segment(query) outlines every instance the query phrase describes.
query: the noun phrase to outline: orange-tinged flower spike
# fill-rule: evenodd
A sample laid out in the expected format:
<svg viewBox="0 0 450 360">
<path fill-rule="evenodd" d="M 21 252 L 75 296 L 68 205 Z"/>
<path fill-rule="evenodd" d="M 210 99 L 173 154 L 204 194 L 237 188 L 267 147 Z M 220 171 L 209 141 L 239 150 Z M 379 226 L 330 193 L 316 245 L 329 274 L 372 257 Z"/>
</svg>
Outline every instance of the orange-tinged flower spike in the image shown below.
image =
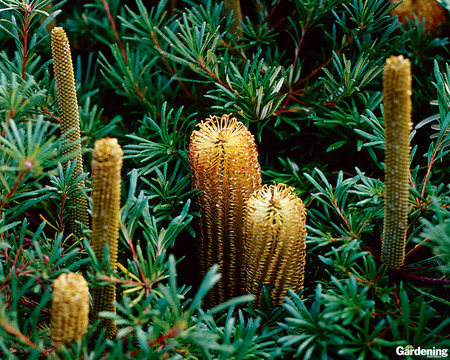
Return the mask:
<svg viewBox="0 0 450 360">
<path fill-rule="evenodd" d="M 89 290 L 87 282 L 81 274 L 71 273 L 63 273 L 54 281 L 53 288 L 51 306 L 51 338 L 55 347 L 68 344 L 81 339 L 87 331 L 89 320 Z"/>
<path fill-rule="evenodd" d="M 392 56 L 386 60 L 386 64 L 383 74 L 383 99 L 385 130 L 385 200 L 383 239 L 381 259 L 387 267 L 397 269 L 403 265 L 405 253 L 409 197 L 410 139 L 411 125 L 411 84 L 412 80 L 411 75 L 410 61 L 402 56 Z"/>
<path fill-rule="evenodd" d="M 448 23 L 447 20 L 444 8 L 437 0 L 405 0 L 399 1 L 395 0 L 391 0 L 390 4 L 400 3 L 396 8 L 391 11 L 391 15 L 397 15 L 402 24 L 406 24 L 408 19 L 413 20 L 416 16 L 420 22 L 425 21 L 424 31 L 428 31 L 434 33 Z"/>
<path fill-rule="evenodd" d="M 119 226 L 119 220 L 121 185 L 121 173 L 123 152 L 116 138 L 105 138 L 95 141 L 92 163 L 92 247 L 98 259 L 102 261 L 104 257 L 104 248 L 107 243 L 108 246 L 110 268 L 115 271 L 117 267 Z M 116 292 L 115 284 L 110 285 L 100 286 L 93 289 L 93 321 L 100 320 L 99 332 L 102 328 L 106 328 L 106 336 L 110 338 L 114 337 L 117 332 L 117 328 L 112 319 L 99 318 L 99 311 L 105 311 L 116 312 L 114 304 Z"/>
<path fill-rule="evenodd" d="M 259 165 L 257 148 L 253 136 L 244 125 L 235 118 L 227 114 L 220 117 L 213 116 L 198 124 L 199 129 L 193 132 L 190 139 L 189 156 L 193 185 L 194 189 L 203 191 L 198 195 L 197 202 L 201 213 L 199 233 L 200 270 L 203 277 L 213 264 L 218 264 L 222 277 L 218 284 L 213 288 L 209 295 L 209 301 L 211 305 L 217 304 L 235 296 L 242 294 L 245 288 L 243 259 L 244 255 L 244 240 L 242 236 L 244 203 L 261 184 L 261 170 Z"/>
<path fill-rule="evenodd" d="M 254 193 L 246 202 L 244 235 L 246 240 L 245 244 L 246 282 L 246 288 L 247 292 L 255 295 L 255 303 L 259 304 L 263 284 L 270 284 L 270 296 L 274 305 L 282 305 L 289 288 L 297 292 L 303 288 L 306 251 L 305 238 L 307 232 L 305 227 L 306 219 L 306 212 L 305 207 L 301 199 L 295 195 L 293 188 L 283 184 L 265 185 Z"/>
<path fill-rule="evenodd" d="M 51 43 L 58 107 L 60 118 L 61 135 L 63 136 L 66 146 L 63 151 L 63 155 L 71 154 L 73 159 L 77 159 L 77 162 L 71 178 L 77 177 L 83 170 L 83 161 L 81 147 L 80 128 L 80 124 L 74 73 L 69 42 L 63 27 L 53 27 L 51 34 Z M 75 207 L 69 215 L 69 226 L 71 231 L 79 237 L 83 237 L 82 225 L 89 226 L 89 219 L 87 201 L 86 197 L 82 194 L 69 199 L 69 205 Z M 84 180 L 79 183 L 79 186 L 84 187 Z"/>
</svg>

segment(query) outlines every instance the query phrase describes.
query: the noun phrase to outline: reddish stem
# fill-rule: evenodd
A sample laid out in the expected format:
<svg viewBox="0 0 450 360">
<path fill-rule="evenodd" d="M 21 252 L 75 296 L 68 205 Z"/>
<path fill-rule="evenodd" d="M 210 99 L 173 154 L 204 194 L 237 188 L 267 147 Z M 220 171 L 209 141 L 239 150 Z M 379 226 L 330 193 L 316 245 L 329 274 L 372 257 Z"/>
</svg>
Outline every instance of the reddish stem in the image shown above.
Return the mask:
<svg viewBox="0 0 450 360">
<path fill-rule="evenodd" d="M 276 9 L 281 2 L 281 0 L 278 0 L 276 4 L 274 5 L 269 14 L 263 21 L 263 23 L 269 22 L 267 21 L 270 19 L 271 19 Z"/>
<path fill-rule="evenodd" d="M 163 61 L 172 75 L 176 75 L 175 71 L 174 70 L 169 64 L 167 60 L 167 59 L 162 52 L 163 51 L 159 44 L 159 43 L 154 33 L 152 31 L 151 36 L 156 48 L 158 49 L 161 55 L 161 57 Z M 196 104 L 198 106 L 202 109 L 205 110 L 205 108 L 189 91 L 181 80 L 177 79 L 177 80 L 179 84 L 185 92 Z"/>
<path fill-rule="evenodd" d="M 0 203 L 0 216 L 1 214 L 1 209 L 6 205 L 8 200 L 12 197 L 19 186 L 24 179 L 25 177 L 25 171 L 23 170 L 19 173 L 19 177 L 18 178 L 11 189 L 10 190 L 6 195 L 6 202 L 5 200 L 1 200 Z"/>
<path fill-rule="evenodd" d="M 429 267 L 416 267 L 414 268 L 405 268 L 401 270 L 405 272 L 414 271 L 428 270 L 431 268 Z"/>
<path fill-rule="evenodd" d="M 379 257 L 374 250 L 369 247 L 368 245 L 363 242 L 363 244 L 370 253 L 371 253 L 372 257 L 378 260 L 379 260 Z"/>
<path fill-rule="evenodd" d="M 437 145 L 433 151 L 433 153 L 430 159 L 430 161 L 428 165 L 427 172 L 424 179 L 421 194 L 421 196 L 424 197 L 425 189 L 426 189 L 426 185 L 429 179 L 431 172 L 431 170 L 435 160 L 435 158 L 442 142 L 445 134 L 446 133 L 445 130 L 442 134 L 441 138 L 439 140 Z"/>
<path fill-rule="evenodd" d="M 33 348 L 37 350 L 45 356 L 48 357 L 49 353 L 46 349 L 42 349 L 27 336 L 17 330 L 13 327 L 4 319 L 0 319 L 0 326 L 11 335 L 30 347 Z"/>
<path fill-rule="evenodd" d="M 22 69 L 22 79 L 25 79 L 26 71 L 26 64 L 28 57 L 28 34 L 30 29 L 29 24 L 29 16 L 32 11 L 32 7 L 28 4 L 24 4 L 25 16 L 24 20 L 23 35 L 23 47 L 22 52 L 23 50 Z"/>
<path fill-rule="evenodd" d="M 65 205 L 66 194 L 62 194 L 61 205 L 59 225 L 59 233 L 62 233 L 63 231 L 63 217 L 64 213 Z"/>
<path fill-rule="evenodd" d="M 43 110 L 45 114 L 46 114 L 53 120 L 58 121 L 56 122 L 61 122 L 60 118 L 54 116 L 52 112 L 50 112 L 50 111 L 46 106 Z"/>
<path fill-rule="evenodd" d="M 398 274 L 405 278 L 409 280 L 426 284 L 431 285 L 450 285 L 450 280 L 448 279 L 443 279 L 431 278 L 410 274 L 399 269 Z"/>
<path fill-rule="evenodd" d="M 427 243 L 431 240 L 427 238 L 428 239 L 424 239 L 423 242 L 417 245 L 410 251 L 405 255 L 405 259 L 407 259 L 412 255 L 418 251 L 420 249 Z"/>
<path fill-rule="evenodd" d="M 122 53 L 125 63 L 128 64 L 128 60 L 126 52 L 124 47 L 121 41 L 113 18 L 110 9 L 109 5 L 107 1 L 108 0 L 102 0 L 102 3 L 106 12 L 109 22 L 115 37 L 117 43 Z"/>
<path fill-rule="evenodd" d="M 156 339 L 147 343 L 148 348 L 153 347 L 154 347 L 158 345 L 158 351 L 161 351 L 165 344 L 167 340 L 176 336 L 183 330 L 177 327 L 174 327 L 165 333 L 161 335 Z M 142 349 L 137 349 L 128 354 L 128 357 L 134 357 L 138 355 L 141 350 Z"/>
</svg>

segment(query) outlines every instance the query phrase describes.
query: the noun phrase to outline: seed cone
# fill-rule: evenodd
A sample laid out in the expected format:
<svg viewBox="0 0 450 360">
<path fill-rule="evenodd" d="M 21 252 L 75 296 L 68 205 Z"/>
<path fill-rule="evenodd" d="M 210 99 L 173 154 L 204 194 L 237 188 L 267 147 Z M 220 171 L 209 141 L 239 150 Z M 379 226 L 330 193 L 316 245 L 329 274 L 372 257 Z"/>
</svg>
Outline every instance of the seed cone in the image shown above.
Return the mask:
<svg viewBox="0 0 450 360">
<path fill-rule="evenodd" d="M 411 129 L 411 84 L 412 80 L 411 75 L 410 62 L 402 56 L 392 56 L 386 60 L 386 64 L 383 74 L 383 99 L 385 130 L 385 195 L 384 224 L 381 260 L 387 267 L 397 269 L 404 264 L 406 240 L 408 209 L 409 187 L 410 145 L 409 140 Z"/>
<path fill-rule="evenodd" d="M 73 159 L 77 159 L 76 166 L 72 175 L 73 179 L 83 172 L 83 162 L 81 149 L 80 130 L 80 124 L 76 91 L 74 74 L 72 62 L 69 42 L 63 27 L 53 27 L 51 35 L 51 44 L 56 87 L 58 108 L 60 116 L 60 120 L 61 134 L 64 140 L 65 147 L 63 151 L 63 155 L 71 154 Z M 75 207 L 69 215 L 69 225 L 70 229 L 77 237 L 83 237 L 82 224 L 88 226 L 89 222 L 87 200 L 83 194 L 69 198 L 69 205 Z M 84 181 L 80 181 L 79 186 L 84 187 Z"/>
<path fill-rule="evenodd" d="M 200 270 L 202 277 L 213 264 L 218 264 L 223 277 L 210 293 L 206 303 L 214 305 L 241 294 L 245 288 L 244 279 L 245 272 L 243 260 L 244 255 L 244 240 L 242 236 L 244 203 L 256 189 L 261 186 L 261 173 L 256 145 L 253 136 L 244 125 L 235 118 L 227 115 L 221 117 L 213 116 L 198 125 L 199 129 L 193 132 L 190 139 L 189 156 L 193 185 L 194 189 L 203 191 L 198 196 L 197 201 L 201 214 L 199 230 L 199 240 Z"/>
<path fill-rule="evenodd" d="M 51 306 L 51 338 L 55 347 L 68 344 L 74 341 L 80 340 L 87 331 L 89 320 L 89 290 L 87 282 L 82 275 L 70 272 L 62 274 L 54 281 Z"/>
<path fill-rule="evenodd" d="M 254 192 L 246 203 L 245 212 L 245 221 L 244 234 L 245 238 L 246 288 L 247 293 L 255 294 L 255 303 L 259 305 L 263 284 L 270 284 L 270 296 L 274 305 L 282 305 L 289 288 L 297 292 L 303 289 L 306 248 L 304 237 L 308 234 L 305 227 L 306 219 L 306 211 L 302 200 L 295 195 L 293 187 L 288 187 L 284 184 L 265 186 Z"/>
<path fill-rule="evenodd" d="M 109 257 L 109 265 L 112 270 L 116 271 L 118 253 L 119 219 L 121 184 L 121 174 L 123 151 L 115 138 L 105 138 L 95 141 L 94 148 L 92 166 L 92 247 L 98 259 L 102 261 L 104 257 L 104 248 L 106 244 L 108 245 Z M 100 286 L 93 289 L 93 321 L 100 319 L 100 325 L 97 330 L 106 329 L 106 336 L 111 338 L 115 336 L 117 332 L 116 326 L 111 319 L 99 318 L 99 311 L 105 311 L 116 312 L 114 304 L 116 292 L 115 284 Z"/>
</svg>

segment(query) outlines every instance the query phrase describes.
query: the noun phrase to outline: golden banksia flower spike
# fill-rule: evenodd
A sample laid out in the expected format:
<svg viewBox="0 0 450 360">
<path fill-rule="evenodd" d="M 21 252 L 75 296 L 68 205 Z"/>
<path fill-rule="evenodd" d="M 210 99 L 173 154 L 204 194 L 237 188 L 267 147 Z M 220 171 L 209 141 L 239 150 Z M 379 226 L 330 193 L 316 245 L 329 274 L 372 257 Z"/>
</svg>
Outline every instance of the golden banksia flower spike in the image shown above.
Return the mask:
<svg viewBox="0 0 450 360">
<path fill-rule="evenodd" d="M 387 267 L 397 269 L 404 264 L 409 200 L 410 143 L 411 121 L 411 84 L 412 80 L 411 75 L 410 61 L 402 56 L 392 56 L 386 60 L 386 64 L 383 74 L 383 99 L 385 130 L 385 204 L 383 238 L 381 260 Z"/>
<path fill-rule="evenodd" d="M 306 210 L 302 201 L 294 192 L 292 187 L 288 187 L 284 184 L 265 185 L 254 193 L 246 203 L 244 235 L 246 240 L 245 245 L 245 254 L 247 293 L 255 294 L 255 303 L 259 304 L 263 284 L 270 284 L 270 296 L 274 305 L 282 305 L 289 288 L 297 292 L 303 288 L 306 251 L 305 238 L 307 232 L 305 227 L 306 219 Z"/>
<path fill-rule="evenodd" d="M 109 260 L 110 268 L 115 271 L 117 266 L 119 228 L 120 195 L 121 193 L 121 174 L 123 151 L 115 138 L 105 138 L 95 141 L 92 163 L 92 247 L 98 259 L 102 261 L 104 257 L 104 246 L 108 244 Z M 105 328 L 107 337 L 111 338 L 115 336 L 117 332 L 117 328 L 112 319 L 99 318 L 99 311 L 105 311 L 116 312 L 114 304 L 116 292 L 115 284 L 95 287 L 92 292 L 93 298 L 93 321 L 100 319 L 99 330 Z"/>
<path fill-rule="evenodd" d="M 193 188 L 201 191 L 197 199 L 201 214 L 199 232 L 200 271 L 203 277 L 213 264 L 218 264 L 222 277 L 218 284 L 210 291 L 209 298 L 210 305 L 217 304 L 235 296 L 242 294 L 245 288 L 244 279 L 245 274 L 243 261 L 244 253 L 244 240 L 242 236 L 244 203 L 261 184 L 261 170 L 259 165 L 257 148 L 253 136 L 245 126 L 235 118 L 227 114 L 220 117 L 214 116 L 197 125 L 200 129 L 193 132 L 190 139 L 189 152 L 190 167 L 192 172 Z"/>
<path fill-rule="evenodd" d="M 51 338 L 55 348 L 81 339 L 87 331 L 89 320 L 89 290 L 87 282 L 81 274 L 71 273 L 63 273 L 54 281 L 53 286 L 51 306 Z"/>
<path fill-rule="evenodd" d="M 60 119 L 61 134 L 65 142 L 65 146 L 63 151 L 63 155 L 71 154 L 73 159 L 77 159 L 76 165 L 71 178 L 78 176 L 83 170 L 83 162 L 81 149 L 80 126 L 79 114 L 74 74 L 72 62 L 69 42 L 63 27 L 53 27 L 51 34 L 51 43 L 58 107 Z M 75 207 L 69 215 L 69 225 L 72 232 L 79 237 L 83 236 L 81 224 L 88 226 L 89 222 L 87 200 L 83 194 L 71 197 L 68 204 Z M 80 186 L 84 187 L 84 180 L 80 182 Z"/>
</svg>

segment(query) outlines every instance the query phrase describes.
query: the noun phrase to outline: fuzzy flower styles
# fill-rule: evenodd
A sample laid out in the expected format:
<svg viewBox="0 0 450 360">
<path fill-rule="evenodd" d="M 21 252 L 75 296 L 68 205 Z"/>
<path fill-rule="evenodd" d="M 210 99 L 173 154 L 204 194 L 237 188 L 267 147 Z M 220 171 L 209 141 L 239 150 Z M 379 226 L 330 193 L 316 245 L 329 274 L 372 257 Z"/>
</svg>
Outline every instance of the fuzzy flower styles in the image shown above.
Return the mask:
<svg viewBox="0 0 450 360">
<path fill-rule="evenodd" d="M 270 284 L 270 297 L 275 305 L 282 304 L 289 288 L 297 292 L 303 288 L 305 267 L 306 247 L 304 238 L 307 234 L 305 226 L 306 220 L 306 211 L 302 200 L 292 191 L 295 189 L 284 184 L 265 185 L 254 193 L 246 203 L 244 236 L 246 240 L 245 245 L 245 257 L 247 282 L 246 287 L 247 293 L 255 294 L 255 302 L 259 303 L 263 284 Z"/>
<path fill-rule="evenodd" d="M 200 209 L 201 215 L 199 227 L 199 251 L 201 276 L 204 276 L 210 267 L 217 263 L 222 274 L 222 278 L 210 293 L 210 300 L 211 304 L 217 304 L 237 295 L 241 295 L 245 287 L 245 273 L 243 264 L 244 252 L 243 225 L 245 201 L 261 186 L 261 170 L 259 165 L 257 148 L 253 136 L 244 125 L 235 118 L 227 114 L 220 117 L 213 116 L 198 124 L 199 129 L 193 132 L 191 136 L 189 150 L 189 158 L 192 175 L 193 188 L 201 191 L 197 198 L 197 203 Z"/>
</svg>

